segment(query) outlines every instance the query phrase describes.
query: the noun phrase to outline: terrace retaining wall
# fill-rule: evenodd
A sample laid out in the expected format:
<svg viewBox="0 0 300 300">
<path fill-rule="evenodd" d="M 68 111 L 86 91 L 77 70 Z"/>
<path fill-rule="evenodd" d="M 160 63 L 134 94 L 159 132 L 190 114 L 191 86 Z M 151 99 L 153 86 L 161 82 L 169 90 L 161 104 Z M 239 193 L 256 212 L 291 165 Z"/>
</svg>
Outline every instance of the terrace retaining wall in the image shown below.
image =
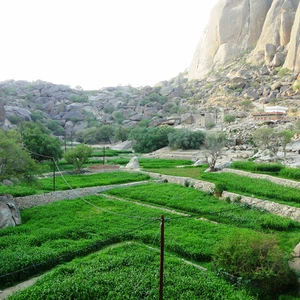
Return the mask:
<svg viewBox="0 0 300 300">
<path fill-rule="evenodd" d="M 225 168 L 221 171 L 223 172 L 232 173 L 239 175 L 246 176 L 252 178 L 265 179 L 272 182 L 277 184 L 300 189 L 300 182 L 295 181 L 281 178 L 275 177 L 268 175 L 264 174 L 260 174 L 252 173 L 234 169 Z"/>
<path fill-rule="evenodd" d="M 83 188 L 79 188 L 75 190 L 62 191 L 52 192 L 44 194 L 13 198 L 20 209 L 24 209 L 40 205 L 45 205 L 56 201 L 72 199 L 97 194 L 113 188 L 119 188 L 144 184 L 147 182 L 143 181 L 141 182 L 137 182 L 124 184 Z M 229 199 L 233 202 L 238 196 L 241 200 L 240 201 L 259 208 L 265 209 L 271 213 L 290 218 L 296 221 L 300 222 L 300 208 L 293 207 L 269 201 L 241 195 L 224 191 L 221 198 L 222 200 Z M 159 179 L 158 182 L 166 181 L 170 183 L 179 184 L 185 186 L 193 187 L 204 192 L 213 193 L 215 185 L 212 183 L 195 179 L 177 176 L 166 175 L 143 171 L 141 172 L 147 174 L 153 178 Z M 265 175 L 257 175 L 263 177 L 256 177 L 259 178 L 264 178 Z M 241 174 L 242 171 L 237 171 Z M 250 175 L 256 175 L 255 173 Z"/>
<path fill-rule="evenodd" d="M 108 190 L 113 188 L 117 188 L 145 184 L 145 180 L 140 182 L 137 182 L 122 184 L 102 186 L 91 187 L 87 188 L 79 188 L 71 190 L 63 191 L 50 192 L 48 193 L 14 198 L 15 202 L 20 209 L 25 209 L 36 206 L 45 205 L 57 201 L 74 199 L 78 198 L 97 194 Z"/>
</svg>

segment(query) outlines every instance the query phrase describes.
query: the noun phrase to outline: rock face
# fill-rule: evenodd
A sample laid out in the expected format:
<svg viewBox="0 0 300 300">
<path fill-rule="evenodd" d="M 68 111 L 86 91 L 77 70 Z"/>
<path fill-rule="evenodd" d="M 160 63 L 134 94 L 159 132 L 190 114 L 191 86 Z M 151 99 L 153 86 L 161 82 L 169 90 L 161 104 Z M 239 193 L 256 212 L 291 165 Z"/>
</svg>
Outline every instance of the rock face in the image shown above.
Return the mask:
<svg viewBox="0 0 300 300">
<path fill-rule="evenodd" d="M 20 214 L 19 209 L 14 201 L 12 196 L 10 195 L 1 195 L 0 198 L 0 229 L 7 227 L 13 227 L 21 224 L 21 218 Z"/>
<path fill-rule="evenodd" d="M 252 56 L 252 61 L 257 62 L 260 58 L 265 59 L 268 64 L 273 64 L 274 67 L 284 64 L 288 68 L 297 72 L 300 67 L 299 49 L 298 51 L 300 37 L 299 36 L 300 10 L 296 13 L 300 0 L 219 0 L 211 14 L 209 23 L 201 38 L 189 69 L 188 76 L 189 79 L 200 79 L 212 70 L 228 66 L 234 59 L 242 57 L 246 53 L 250 53 L 253 49 Z M 273 63 L 273 59 L 277 53 L 279 53 Z"/>
<path fill-rule="evenodd" d="M 289 45 L 287 57 L 284 66 L 285 67 L 290 69 L 297 73 L 300 72 L 300 5 L 298 5 L 298 7 L 294 22 L 294 25 L 291 32 L 291 40 Z"/>
<path fill-rule="evenodd" d="M 6 117 L 5 118 L 5 113 L 4 104 L 2 98 L 0 98 L 0 126 L 2 126 L 4 122 Z"/>
</svg>

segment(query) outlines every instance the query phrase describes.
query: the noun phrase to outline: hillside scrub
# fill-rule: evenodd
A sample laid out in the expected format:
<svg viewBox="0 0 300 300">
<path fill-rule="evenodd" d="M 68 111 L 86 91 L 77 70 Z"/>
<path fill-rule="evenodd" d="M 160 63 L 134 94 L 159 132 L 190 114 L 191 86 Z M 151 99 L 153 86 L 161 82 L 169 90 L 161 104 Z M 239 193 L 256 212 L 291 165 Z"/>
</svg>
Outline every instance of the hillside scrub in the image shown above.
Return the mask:
<svg viewBox="0 0 300 300">
<path fill-rule="evenodd" d="M 262 236 L 261 234 L 251 235 L 241 235 L 238 233 L 233 235 L 228 235 L 224 240 L 217 244 L 214 250 L 213 261 L 220 272 L 226 276 L 231 276 L 231 280 L 250 280 L 246 283 L 250 288 L 259 293 L 261 299 L 273 299 L 280 294 L 297 288 L 297 278 L 295 273 L 290 270 L 287 259 L 282 251 L 279 250 L 278 244 L 274 236 Z"/>
</svg>

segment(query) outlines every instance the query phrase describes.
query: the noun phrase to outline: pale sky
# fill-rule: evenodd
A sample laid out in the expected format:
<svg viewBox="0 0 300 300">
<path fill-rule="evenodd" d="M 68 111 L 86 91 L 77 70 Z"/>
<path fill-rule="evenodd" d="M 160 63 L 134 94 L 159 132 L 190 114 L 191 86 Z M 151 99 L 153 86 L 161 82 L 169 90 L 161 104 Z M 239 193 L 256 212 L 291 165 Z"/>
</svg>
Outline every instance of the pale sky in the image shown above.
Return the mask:
<svg viewBox="0 0 300 300">
<path fill-rule="evenodd" d="M 86 89 L 98 89 L 105 86 L 130 85 L 135 87 L 148 85 L 152 86 L 159 81 L 171 79 L 187 68 L 191 61 L 202 32 L 207 23 L 212 8 L 219 0 L 60 0 L 0 0 L 1 8 L 0 29 L 1 27 L 0 66 L 0 81 L 9 79 L 33 81 L 39 79 L 57 84 L 65 84 L 74 87 L 79 85 Z"/>
</svg>

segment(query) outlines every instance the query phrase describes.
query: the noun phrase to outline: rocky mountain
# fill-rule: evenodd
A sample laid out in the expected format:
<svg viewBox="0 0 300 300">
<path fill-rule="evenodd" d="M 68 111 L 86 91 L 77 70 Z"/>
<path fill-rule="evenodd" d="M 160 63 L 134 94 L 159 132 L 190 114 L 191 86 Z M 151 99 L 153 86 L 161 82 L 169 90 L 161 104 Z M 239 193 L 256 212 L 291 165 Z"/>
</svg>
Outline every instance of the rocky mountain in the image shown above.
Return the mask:
<svg viewBox="0 0 300 300">
<path fill-rule="evenodd" d="M 300 0 L 219 0 L 211 14 L 208 26 L 204 32 L 200 41 L 189 69 L 188 76 L 189 80 L 196 79 L 201 79 L 211 71 L 228 66 L 233 60 L 249 54 L 247 58 L 249 62 L 258 65 L 267 64 L 274 67 L 283 66 L 295 72 L 299 72 L 300 68 L 299 44 L 300 40 L 299 30 L 300 18 L 300 8 L 299 4 Z"/>
<path fill-rule="evenodd" d="M 41 120 L 58 136 L 71 136 L 83 129 L 97 125 L 111 124 L 126 127 L 133 127 L 143 120 L 149 120 L 151 125 L 156 126 L 161 124 L 176 125 L 192 128 L 203 129 L 214 127 L 224 130 L 224 115 L 233 114 L 237 119 L 235 128 L 228 131 L 238 139 L 242 136 L 246 139 L 248 130 L 258 128 L 252 113 L 261 111 L 267 106 L 281 105 L 288 108 L 288 121 L 285 126 L 291 128 L 296 119 L 300 117 L 300 54 L 299 50 L 300 0 L 220 0 L 212 12 L 209 23 L 202 37 L 190 67 L 187 72 L 180 74 L 172 79 L 159 82 L 153 87 L 148 86 L 136 88 L 129 86 L 108 87 L 90 91 L 42 81 L 31 82 L 10 80 L 0 83 L 0 127 L 5 129 L 12 128 L 22 121 Z"/>
</svg>

